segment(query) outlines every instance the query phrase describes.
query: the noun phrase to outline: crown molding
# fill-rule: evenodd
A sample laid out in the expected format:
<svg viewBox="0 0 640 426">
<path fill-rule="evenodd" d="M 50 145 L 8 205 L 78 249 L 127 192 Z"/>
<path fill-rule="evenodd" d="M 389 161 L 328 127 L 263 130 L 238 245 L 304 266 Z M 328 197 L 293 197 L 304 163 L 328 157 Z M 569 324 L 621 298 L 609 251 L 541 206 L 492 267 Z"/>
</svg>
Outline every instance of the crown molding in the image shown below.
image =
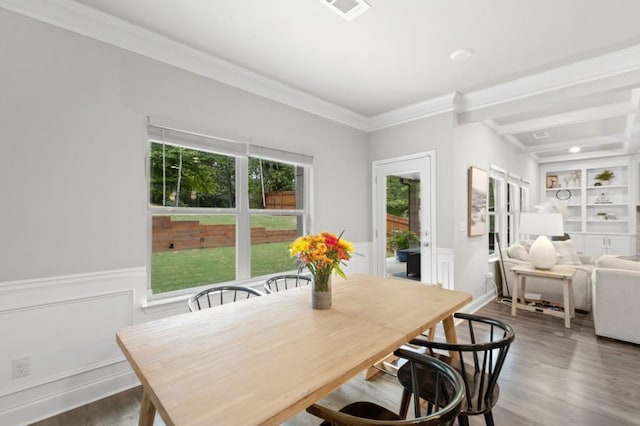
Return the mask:
<svg viewBox="0 0 640 426">
<path fill-rule="evenodd" d="M 275 101 L 364 131 L 368 131 L 368 118 L 362 115 L 253 72 L 196 49 L 71 0 L 0 0 L 0 7 L 50 24 L 160 61 L 217 81 Z"/>
<path fill-rule="evenodd" d="M 374 116 L 367 117 L 347 109 L 225 61 L 212 55 L 177 42 L 71 0 L 0 0 L 0 7 L 47 23 L 160 61 L 237 88 L 307 112 L 366 132 L 373 131 L 447 112 L 462 113 L 578 85 L 640 69 L 640 45 L 603 55 L 465 94 L 454 93 L 441 96 Z"/>
<path fill-rule="evenodd" d="M 456 110 L 456 105 L 460 96 L 458 92 L 454 92 L 449 94 L 434 98 L 384 113 L 374 116 L 369 118 L 369 131 L 374 131 L 435 115 Z"/>
</svg>

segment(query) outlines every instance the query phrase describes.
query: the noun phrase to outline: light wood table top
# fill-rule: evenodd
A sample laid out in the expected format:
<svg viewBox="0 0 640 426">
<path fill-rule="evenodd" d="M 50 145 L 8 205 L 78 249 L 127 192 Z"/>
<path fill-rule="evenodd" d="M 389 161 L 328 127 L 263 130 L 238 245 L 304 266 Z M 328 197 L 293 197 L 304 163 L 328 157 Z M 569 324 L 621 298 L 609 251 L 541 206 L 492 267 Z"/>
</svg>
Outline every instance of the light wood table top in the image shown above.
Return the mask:
<svg viewBox="0 0 640 426">
<path fill-rule="evenodd" d="M 452 315 L 472 299 L 469 294 L 406 281 L 363 275 L 355 275 L 347 280 L 333 279 L 333 308 L 325 311 L 311 309 L 309 286 L 227 304 L 213 308 L 123 328 L 116 335 L 118 343 L 143 385 L 144 391 L 140 420 L 141 425 L 152 423 L 155 407 L 167 425 L 258 424 L 278 424 L 297 414 L 421 332 L 444 320 L 448 338 L 455 340 Z"/>
<path fill-rule="evenodd" d="M 576 269 L 569 266 L 561 265 L 557 265 L 549 269 L 536 269 L 533 265 L 529 264 L 520 264 L 522 265 L 517 265 L 510 269 L 512 272 L 517 273 L 528 276 L 532 276 L 546 278 L 550 278 L 563 279 L 572 278 L 575 273 L 576 273 Z"/>
</svg>

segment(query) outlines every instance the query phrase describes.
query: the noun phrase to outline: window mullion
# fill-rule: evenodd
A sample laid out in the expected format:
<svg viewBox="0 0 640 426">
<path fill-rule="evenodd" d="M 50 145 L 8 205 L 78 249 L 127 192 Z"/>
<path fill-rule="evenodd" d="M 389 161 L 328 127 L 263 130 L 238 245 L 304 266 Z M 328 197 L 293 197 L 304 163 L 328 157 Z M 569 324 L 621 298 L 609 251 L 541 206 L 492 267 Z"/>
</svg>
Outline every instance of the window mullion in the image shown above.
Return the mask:
<svg viewBox="0 0 640 426">
<path fill-rule="evenodd" d="M 241 280 L 247 279 L 251 277 L 251 236 L 248 193 L 248 158 L 244 157 L 238 157 L 236 163 L 236 205 L 238 210 L 236 228 L 236 279 Z"/>
</svg>

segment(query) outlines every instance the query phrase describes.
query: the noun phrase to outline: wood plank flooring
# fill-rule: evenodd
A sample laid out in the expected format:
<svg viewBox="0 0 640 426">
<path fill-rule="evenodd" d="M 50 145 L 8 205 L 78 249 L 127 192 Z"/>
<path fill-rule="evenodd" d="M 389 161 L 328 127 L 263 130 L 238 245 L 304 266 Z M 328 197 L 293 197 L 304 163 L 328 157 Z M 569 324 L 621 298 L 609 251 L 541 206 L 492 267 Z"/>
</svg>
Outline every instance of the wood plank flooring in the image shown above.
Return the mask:
<svg viewBox="0 0 640 426">
<path fill-rule="evenodd" d="M 496 425 L 562 425 L 571 424 L 589 426 L 614 425 L 640 425 L 640 346 L 596 337 L 591 314 L 576 313 L 576 317 L 571 323 L 571 329 L 565 329 L 562 319 L 536 313 L 518 311 L 518 317 L 510 317 L 510 306 L 493 301 L 477 313 L 505 320 L 514 326 L 516 336 L 499 382 L 501 390 L 500 399 L 493 412 Z M 138 387 L 36 423 L 37 426 L 109 425 L 136 426 L 142 390 Z M 361 375 L 341 387 L 320 402 L 335 409 L 355 400 L 371 400 L 393 409 L 399 406 L 401 390 L 394 377 L 381 374 L 366 382 Z M 304 411 L 286 422 L 286 426 L 316 425 L 321 422 Z M 482 416 L 470 419 L 471 425 L 484 425 Z M 458 333 L 462 341 L 466 333 L 461 328 Z M 164 425 L 160 418 L 156 418 L 156 425 Z"/>
</svg>

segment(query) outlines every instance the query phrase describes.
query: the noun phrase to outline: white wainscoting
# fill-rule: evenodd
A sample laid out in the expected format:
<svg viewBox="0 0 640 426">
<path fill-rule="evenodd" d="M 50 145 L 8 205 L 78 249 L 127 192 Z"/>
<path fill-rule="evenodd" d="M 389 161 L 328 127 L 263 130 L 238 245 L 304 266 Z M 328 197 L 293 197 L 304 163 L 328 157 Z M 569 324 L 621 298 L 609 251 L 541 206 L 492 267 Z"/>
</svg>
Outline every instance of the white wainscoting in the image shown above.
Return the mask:
<svg viewBox="0 0 640 426">
<path fill-rule="evenodd" d="M 188 312 L 186 305 L 186 296 L 148 302 L 147 297 L 147 276 L 145 267 L 31 280 L 0 283 L 0 336 L 4 337 L 0 350 L 0 425 L 25 425 L 91 402 L 140 384 L 115 342 L 115 334 L 120 327 Z M 371 272 L 371 243 L 358 243 L 353 245 L 357 253 L 343 270 L 347 275 Z M 31 375 L 12 380 L 11 360 L 29 356 Z M 248 284 L 261 286 L 261 281 Z"/>
<path fill-rule="evenodd" d="M 443 285 L 444 288 L 449 289 L 455 289 L 454 272 L 454 249 L 437 248 L 437 282 Z"/>
<path fill-rule="evenodd" d="M 149 303 L 147 299 L 147 276 L 145 267 L 110 271 L 51 278 L 0 283 L 0 335 L 4 339 L 0 348 L 0 425 L 23 425 L 60 413 L 132 387 L 139 383 L 115 341 L 115 331 L 124 326 L 187 312 L 185 297 Z M 357 253 L 343 270 L 347 275 L 372 272 L 371 242 L 353 244 Z M 446 288 L 455 289 L 454 272 L 454 251 L 450 249 L 437 249 L 438 281 Z M 29 356 L 31 374 L 25 377 L 12 379 L 11 360 Z M 492 299 L 493 292 L 473 301 L 464 311 L 474 311 Z"/>
<path fill-rule="evenodd" d="M 116 331 L 139 320 L 139 299 L 146 294 L 146 267 L 43 279 L 0 283 L 0 334 L 3 340 L 0 351 L 0 424 L 15 425 L 26 424 L 75 407 L 136 385 L 138 381 L 114 340 Z M 12 379 L 12 360 L 29 357 L 30 375 Z"/>
</svg>

